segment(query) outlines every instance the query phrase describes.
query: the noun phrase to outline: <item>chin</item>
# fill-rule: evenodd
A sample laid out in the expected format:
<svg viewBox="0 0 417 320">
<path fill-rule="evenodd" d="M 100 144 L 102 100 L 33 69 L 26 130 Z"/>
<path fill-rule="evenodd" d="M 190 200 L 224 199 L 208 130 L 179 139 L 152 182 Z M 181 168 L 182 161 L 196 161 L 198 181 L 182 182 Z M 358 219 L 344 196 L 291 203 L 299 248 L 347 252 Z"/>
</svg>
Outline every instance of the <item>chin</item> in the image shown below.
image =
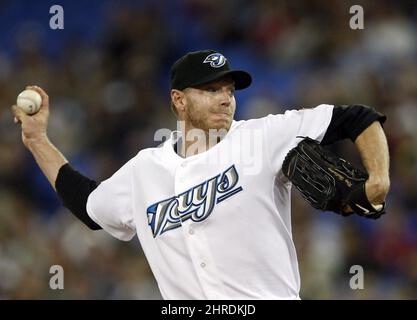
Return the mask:
<svg viewBox="0 0 417 320">
<path fill-rule="evenodd" d="M 213 121 L 209 127 L 212 129 L 221 130 L 221 129 L 226 130 L 228 131 L 230 128 L 232 122 L 230 121 L 223 120 L 221 121 Z"/>
<path fill-rule="evenodd" d="M 220 114 L 222 115 L 214 115 L 209 119 L 212 121 L 209 121 L 210 127 L 210 128 L 217 129 L 224 129 L 228 130 L 230 128 L 232 121 L 231 117 L 226 115 Z"/>
</svg>

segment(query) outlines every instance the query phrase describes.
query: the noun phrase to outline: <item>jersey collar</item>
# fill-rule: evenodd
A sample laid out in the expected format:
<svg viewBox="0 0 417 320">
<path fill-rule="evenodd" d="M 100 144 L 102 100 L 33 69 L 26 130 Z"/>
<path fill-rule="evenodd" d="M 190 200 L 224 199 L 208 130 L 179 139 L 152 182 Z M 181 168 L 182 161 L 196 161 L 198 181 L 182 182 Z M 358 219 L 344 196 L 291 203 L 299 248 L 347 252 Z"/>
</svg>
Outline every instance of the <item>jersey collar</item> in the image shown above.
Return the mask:
<svg viewBox="0 0 417 320">
<path fill-rule="evenodd" d="M 182 132 L 178 130 L 175 130 L 171 132 L 170 137 L 164 144 L 164 148 L 170 155 L 172 157 L 177 160 L 183 160 L 187 159 L 196 158 L 209 152 L 217 147 L 217 145 L 221 143 L 228 138 L 233 130 L 235 129 L 239 122 L 234 120 L 233 120 L 230 128 L 224 139 L 215 146 L 213 147 L 209 150 L 202 153 L 185 158 L 182 157 L 178 155 L 177 150 L 181 143 L 182 136 Z"/>
</svg>

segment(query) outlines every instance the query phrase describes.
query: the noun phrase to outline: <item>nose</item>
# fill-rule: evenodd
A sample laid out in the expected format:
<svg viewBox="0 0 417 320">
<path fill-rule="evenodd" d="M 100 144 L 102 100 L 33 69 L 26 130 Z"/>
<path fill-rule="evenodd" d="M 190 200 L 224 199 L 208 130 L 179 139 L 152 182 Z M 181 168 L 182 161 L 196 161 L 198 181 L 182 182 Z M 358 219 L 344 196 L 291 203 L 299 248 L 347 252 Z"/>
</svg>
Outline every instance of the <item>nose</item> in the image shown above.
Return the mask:
<svg viewBox="0 0 417 320">
<path fill-rule="evenodd" d="M 225 107 L 229 107 L 231 103 L 232 97 L 233 96 L 230 92 L 229 90 L 222 90 L 222 92 L 220 96 L 221 105 Z"/>
</svg>

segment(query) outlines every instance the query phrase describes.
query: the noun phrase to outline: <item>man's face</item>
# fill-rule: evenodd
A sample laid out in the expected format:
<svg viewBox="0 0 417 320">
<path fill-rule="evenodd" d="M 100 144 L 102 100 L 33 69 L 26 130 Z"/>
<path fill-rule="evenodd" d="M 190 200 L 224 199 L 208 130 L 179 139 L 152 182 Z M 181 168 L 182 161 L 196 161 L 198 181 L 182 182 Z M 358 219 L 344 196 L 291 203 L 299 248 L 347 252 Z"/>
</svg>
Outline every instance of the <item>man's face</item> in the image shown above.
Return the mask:
<svg viewBox="0 0 417 320">
<path fill-rule="evenodd" d="M 229 130 L 232 123 L 236 107 L 236 103 L 234 93 L 235 89 L 233 80 L 229 77 L 227 77 L 202 85 L 197 86 L 192 88 L 188 88 L 184 90 L 186 102 L 184 117 L 185 122 L 192 128 L 198 128 L 208 132 L 209 129 L 222 129 Z"/>
</svg>

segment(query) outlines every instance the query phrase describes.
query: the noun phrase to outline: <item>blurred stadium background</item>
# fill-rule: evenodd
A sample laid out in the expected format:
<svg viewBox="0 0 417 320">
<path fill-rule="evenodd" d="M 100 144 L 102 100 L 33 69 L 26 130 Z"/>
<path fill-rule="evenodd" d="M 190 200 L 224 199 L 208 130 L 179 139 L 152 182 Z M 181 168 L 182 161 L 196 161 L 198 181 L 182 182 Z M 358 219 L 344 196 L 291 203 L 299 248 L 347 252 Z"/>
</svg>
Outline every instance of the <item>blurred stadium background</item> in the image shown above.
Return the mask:
<svg viewBox="0 0 417 320">
<path fill-rule="evenodd" d="M 271 1 L 174 0 L 170 1 L 41 1 L 1 0 L 0 5 L 0 161 L 0 299 L 160 299 L 157 287 L 136 239 L 126 244 L 115 240 L 103 231 L 91 232 L 63 207 L 20 139 L 20 129 L 15 125 L 9 108 L 15 101 L 17 94 L 28 84 L 39 84 L 48 92 L 51 99 L 50 138 L 82 173 L 99 180 L 107 178 L 140 149 L 157 145 L 152 136 L 158 128 L 176 129 L 175 120 L 169 108 L 169 67 L 184 52 L 208 48 L 220 50 L 229 58 L 233 66 L 246 69 L 253 74 L 254 82 L 251 88 L 237 94 L 237 119 L 244 119 L 282 112 L 290 108 L 312 107 L 322 103 L 337 104 L 361 103 L 373 106 L 388 116 L 385 128 L 390 144 L 392 185 L 388 200 L 388 214 L 378 221 L 369 221 L 356 217 L 343 218 L 333 214 L 314 211 L 294 192 L 293 211 L 293 231 L 299 259 L 303 299 L 417 299 L 417 8 L 415 0 L 389 1 Z M 65 273 L 65 290 L 49 289 L 49 267 L 56 264 L 63 266 Z M 65 30 L 51 30 L 49 7 L 54 4 L 62 4 L 65 14 Z M 365 30 L 351 30 L 349 8 L 355 4 L 363 5 L 365 15 Z M 365 272 L 364 290 L 351 290 L 349 269 L 352 265 L 362 265 Z M 357 164 L 358 155 L 350 142 L 336 144 L 335 149 Z"/>
</svg>

